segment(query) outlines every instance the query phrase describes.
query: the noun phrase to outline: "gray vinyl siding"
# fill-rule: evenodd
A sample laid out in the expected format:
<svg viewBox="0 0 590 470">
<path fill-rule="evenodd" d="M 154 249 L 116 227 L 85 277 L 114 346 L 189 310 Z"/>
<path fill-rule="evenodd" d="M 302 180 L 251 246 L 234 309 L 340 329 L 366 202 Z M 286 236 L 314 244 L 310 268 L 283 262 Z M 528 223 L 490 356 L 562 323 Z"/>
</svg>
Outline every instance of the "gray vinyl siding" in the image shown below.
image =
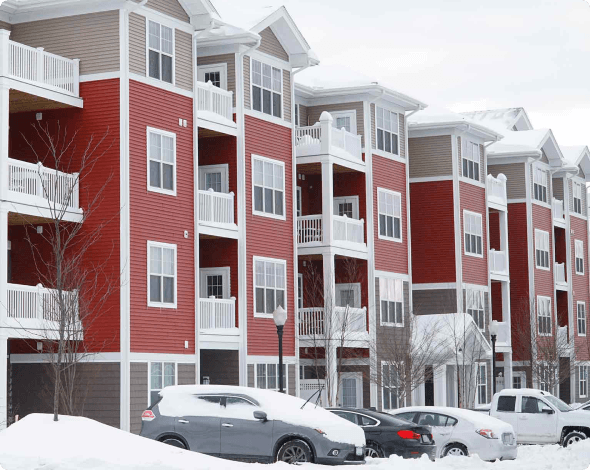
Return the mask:
<svg viewBox="0 0 590 470">
<path fill-rule="evenodd" d="M 255 385 L 254 365 L 252 364 L 248 364 L 247 366 L 248 386 L 249 387 L 254 387 Z"/>
<path fill-rule="evenodd" d="M 453 176 L 452 161 L 452 154 L 451 135 L 448 136 L 439 136 L 412 138 L 409 139 L 409 172 L 410 178 L 416 178 L 440 176 Z"/>
<path fill-rule="evenodd" d="M 304 127 L 308 125 L 308 107 L 303 105 L 299 105 L 299 116 L 300 126 Z"/>
<path fill-rule="evenodd" d="M 321 114 L 325 111 L 329 112 L 352 111 L 356 111 L 356 120 L 357 134 L 363 136 L 363 146 L 364 144 L 364 119 L 363 102 L 350 102 L 348 103 L 342 103 L 317 106 L 311 106 L 307 108 L 307 113 L 309 125 L 313 125 L 319 121 Z"/>
<path fill-rule="evenodd" d="M 564 189 L 563 184 L 564 182 L 562 177 L 557 177 L 559 178 L 553 178 L 553 197 L 563 201 L 564 193 Z M 572 204 L 573 206 L 573 201 Z"/>
<path fill-rule="evenodd" d="M 283 117 L 285 121 L 291 122 L 292 118 L 292 110 L 291 105 L 292 101 L 291 90 L 291 73 L 287 70 L 283 70 Z"/>
<path fill-rule="evenodd" d="M 146 7 L 164 14 L 184 22 L 189 23 L 190 19 L 188 15 L 184 9 L 178 1 L 179 0 L 148 0 Z M 138 3 L 142 0 L 133 0 Z"/>
<path fill-rule="evenodd" d="M 187 363 L 189 364 L 178 364 L 178 380 L 177 385 L 192 385 L 196 384 L 196 375 L 195 364 Z"/>
<path fill-rule="evenodd" d="M 282 46 L 277 38 L 270 28 L 270 26 L 260 32 L 261 39 L 261 43 L 258 49 L 259 51 L 278 58 L 285 61 L 289 61 L 289 56 Z"/>
<path fill-rule="evenodd" d="M 193 69 L 192 46 L 192 36 L 185 32 L 177 29 L 175 32 L 175 84 L 180 88 L 187 90 L 192 91 L 193 87 Z"/>
<path fill-rule="evenodd" d="M 236 79 L 235 58 L 235 54 L 225 54 L 223 55 L 219 55 L 203 57 L 198 57 L 197 61 L 197 67 L 203 65 L 207 65 L 226 64 L 227 68 L 227 90 L 233 93 L 233 106 L 236 107 Z"/>
<path fill-rule="evenodd" d="M 0 29 L 8 30 L 10 31 L 12 30 L 12 26 L 11 24 L 6 22 L 0 21 Z"/>
<path fill-rule="evenodd" d="M 294 364 L 289 364 L 288 367 L 288 394 L 294 396 L 296 395 L 296 365 Z"/>
<path fill-rule="evenodd" d="M 406 141 L 405 136 L 406 138 L 405 121 L 405 115 L 401 114 L 399 114 L 399 141 L 400 155 L 402 158 L 406 158 L 407 153 L 406 148 Z"/>
<path fill-rule="evenodd" d="M 412 290 L 413 304 L 413 313 L 417 315 L 442 314 L 445 313 L 455 313 L 457 309 L 457 291 L 454 289 L 435 289 L 431 290 Z"/>
<path fill-rule="evenodd" d="M 525 163 L 513 163 L 511 164 L 490 165 L 488 168 L 489 173 L 496 177 L 501 173 L 505 175 L 507 179 L 507 195 L 508 199 L 522 199 L 526 198 L 525 173 Z"/>
<path fill-rule="evenodd" d="M 57 18 L 13 25 L 11 39 L 18 42 L 34 47 L 44 47 L 46 51 L 71 59 L 80 59 L 80 75 L 120 71 L 119 10 L 89 14 Z"/>
<path fill-rule="evenodd" d="M 585 174 L 581 167 L 582 166 L 578 166 L 578 170 L 579 170 L 578 176 L 584 179 L 585 179 Z"/>
<path fill-rule="evenodd" d="M 131 13 L 129 17 L 129 62 L 130 72 L 146 77 L 146 18 L 140 15 L 133 13 Z"/>
<path fill-rule="evenodd" d="M 132 362 L 130 365 L 130 420 L 131 432 L 135 434 L 139 434 L 141 430 L 141 415 L 148 405 L 148 364 Z"/>
<path fill-rule="evenodd" d="M 243 70 L 244 82 L 244 109 L 251 109 L 251 94 L 250 71 L 250 56 L 244 56 Z"/>
</svg>

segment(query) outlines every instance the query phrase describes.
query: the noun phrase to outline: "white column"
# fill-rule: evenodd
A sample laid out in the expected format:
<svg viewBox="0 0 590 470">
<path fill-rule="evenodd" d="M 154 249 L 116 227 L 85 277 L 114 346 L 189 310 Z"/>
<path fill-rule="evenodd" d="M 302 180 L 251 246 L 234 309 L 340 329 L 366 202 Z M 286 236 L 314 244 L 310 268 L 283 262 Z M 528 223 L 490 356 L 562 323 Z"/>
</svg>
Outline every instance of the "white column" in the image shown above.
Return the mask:
<svg viewBox="0 0 590 470">
<path fill-rule="evenodd" d="M 322 176 L 322 220 L 323 242 L 324 245 L 332 245 L 333 234 L 333 164 L 327 160 L 321 162 Z"/>
<path fill-rule="evenodd" d="M 434 406 L 446 406 L 447 401 L 446 392 L 446 365 L 442 365 L 433 369 L 434 377 L 434 391 L 435 395 L 434 400 Z"/>
<path fill-rule="evenodd" d="M 8 415 L 7 414 L 7 375 L 8 371 L 7 364 L 7 345 L 8 337 L 0 335 L 0 430 L 6 428 Z"/>
<path fill-rule="evenodd" d="M 336 406 L 338 382 L 337 357 L 337 342 L 335 336 L 337 329 L 337 320 L 335 314 L 335 259 L 333 253 L 327 253 L 323 255 L 324 298 L 324 320 L 326 339 L 326 375 L 331 384 L 330 397 L 329 395 L 328 400 L 331 406 Z"/>
<path fill-rule="evenodd" d="M 1 82 L 4 80 L 0 77 L 0 201 L 7 200 L 8 184 L 8 167 L 9 145 L 8 141 L 9 137 L 9 90 L 8 86 Z"/>
<path fill-rule="evenodd" d="M 7 343 L 8 338 L 0 327 L 0 430 L 6 426 L 7 420 Z M 5 324 L 7 301 L 7 262 L 0 263 L 0 325 Z M 0 205 L 0 259 L 6 260 L 8 249 L 8 210 Z"/>
<path fill-rule="evenodd" d="M 320 120 L 319 119 L 321 131 L 320 152 L 322 155 L 326 155 L 330 153 L 331 144 L 332 136 L 332 129 L 333 117 L 327 112 L 325 111 L 321 113 Z"/>
<path fill-rule="evenodd" d="M 513 367 L 512 363 L 513 361 L 512 357 L 512 353 L 503 353 L 504 363 L 504 388 L 512 388 Z"/>
</svg>

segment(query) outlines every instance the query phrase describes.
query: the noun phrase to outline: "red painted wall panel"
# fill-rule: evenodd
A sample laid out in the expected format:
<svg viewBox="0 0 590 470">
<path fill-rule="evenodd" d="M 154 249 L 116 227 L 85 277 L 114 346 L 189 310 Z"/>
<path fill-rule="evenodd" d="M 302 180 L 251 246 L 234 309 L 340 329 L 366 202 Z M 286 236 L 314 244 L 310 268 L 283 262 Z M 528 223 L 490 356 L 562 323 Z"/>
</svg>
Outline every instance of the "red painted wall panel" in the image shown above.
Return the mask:
<svg viewBox="0 0 590 470">
<path fill-rule="evenodd" d="M 130 84 L 130 176 L 131 258 L 131 352 L 150 352 L 194 354 L 195 315 L 194 294 L 194 210 L 192 99 L 136 82 L 132 80 Z M 177 309 L 147 307 L 147 240 L 177 245 Z M 176 160 L 177 196 L 171 196 L 147 191 L 147 126 L 176 133 Z M 178 126 L 179 118 L 188 120 L 188 128 Z M 184 238 L 184 230 L 189 231 L 189 238 Z M 184 348 L 185 340 L 189 342 L 189 349 Z"/>
<path fill-rule="evenodd" d="M 460 204 L 461 210 L 460 214 L 461 222 L 461 230 L 463 282 L 480 285 L 488 285 L 488 256 L 487 233 L 487 212 L 485 196 L 485 189 L 465 182 L 460 182 Z M 465 249 L 464 224 L 464 211 L 466 210 L 482 215 L 482 228 L 483 232 L 482 241 L 482 246 L 483 258 L 473 256 L 466 254 Z"/>
<path fill-rule="evenodd" d="M 488 214 L 489 221 L 490 243 L 490 249 L 494 249 L 499 251 L 501 247 L 501 238 L 499 220 L 499 213 L 493 211 Z"/>
<path fill-rule="evenodd" d="M 576 355 L 578 360 L 590 360 L 590 335 L 589 328 L 590 324 L 589 320 L 590 300 L 589 281 L 588 250 L 588 236 L 587 221 L 578 218 L 574 216 L 570 216 L 570 228 L 573 233 L 571 235 L 571 258 L 570 262 L 572 267 L 573 315 L 573 325 L 575 333 Z M 584 275 L 575 274 L 575 240 L 579 240 L 583 241 L 584 249 Z M 586 314 L 587 321 L 586 328 L 587 329 L 585 337 L 578 336 L 577 319 L 577 302 L 585 302 Z"/>
<path fill-rule="evenodd" d="M 554 270 L 552 265 L 553 255 L 553 222 L 550 208 L 543 207 L 536 204 L 532 204 L 532 221 L 534 229 L 542 230 L 549 233 L 549 249 L 550 271 L 534 268 L 534 275 L 535 298 L 540 295 L 550 297 L 553 312 L 555 312 L 554 285 Z M 533 230 L 533 240 L 535 236 L 535 230 Z M 533 244 L 534 247 L 534 239 Z"/>
</svg>

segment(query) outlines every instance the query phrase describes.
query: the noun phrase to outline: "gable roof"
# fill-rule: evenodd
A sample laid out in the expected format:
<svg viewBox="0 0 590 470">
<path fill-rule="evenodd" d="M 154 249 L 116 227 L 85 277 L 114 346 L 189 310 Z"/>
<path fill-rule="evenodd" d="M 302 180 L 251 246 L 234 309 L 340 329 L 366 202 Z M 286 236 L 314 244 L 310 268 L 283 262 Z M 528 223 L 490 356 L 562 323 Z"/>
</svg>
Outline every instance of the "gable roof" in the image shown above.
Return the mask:
<svg viewBox="0 0 590 470">
<path fill-rule="evenodd" d="M 555 168 L 559 168 L 564 166 L 564 157 L 551 129 L 539 129 L 538 130 L 518 131 L 505 131 L 503 139 L 488 146 L 488 155 L 490 158 L 499 157 L 517 157 L 521 156 L 537 158 L 545 154 L 551 166 Z"/>
<path fill-rule="evenodd" d="M 585 178 L 586 179 L 590 180 L 590 151 L 588 146 L 563 146 L 561 148 L 563 156 L 565 161 L 569 166 L 577 168 L 581 168 Z"/>
<path fill-rule="evenodd" d="M 484 125 L 495 129 L 501 132 L 507 130 L 513 131 L 515 127 L 517 131 L 533 130 L 533 127 L 524 108 L 520 107 L 516 107 L 514 108 L 507 108 L 469 112 L 460 113 L 475 121 L 480 122 Z"/>
</svg>

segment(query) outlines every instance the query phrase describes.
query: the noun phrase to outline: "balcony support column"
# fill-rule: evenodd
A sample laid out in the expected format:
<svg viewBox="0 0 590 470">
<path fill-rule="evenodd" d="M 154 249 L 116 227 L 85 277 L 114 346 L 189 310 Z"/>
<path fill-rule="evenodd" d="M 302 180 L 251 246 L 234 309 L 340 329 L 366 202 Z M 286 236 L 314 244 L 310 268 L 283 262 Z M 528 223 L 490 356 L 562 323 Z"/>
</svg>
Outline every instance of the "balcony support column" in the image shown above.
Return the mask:
<svg viewBox="0 0 590 470">
<path fill-rule="evenodd" d="M 512 388 L 513 372 L 513 357 L 512 353 L 503 353 L 504 365 L 504 388 Z"/>
<path fill-rule="evenodd" d="M 8 168 L 9 146 L 9 88 L 3 81 L 4 79 L 0 77 L 0 201 L 4 201 L 7 200 L 8 190 Z M 0 29 L 0 40 L 3 32 Z M 0 57 L 0 62 L 2 61 L 2 57 Z"/>
<path fill-rule="evenodd" d="M 7 361 L 7 356 L 8 352 L 7 347 L 8 338 L 4 329 L 0 328 L 0 430 L 6 427 L 7 423 L 7 376 L 8 372 Z M 0 324 L 5 324 L 5 319 L 7 315 L 7 270 L 8 266 L 7 263 L 0 263 Z M 8 251 L 8 209 L 2 206 L 0 201 L 0 259 L 6 260 Z"/>
<path fill-rule="evenodd" d="M 322 180 L 322 221 L 323 243 L 325 245 L 332 245 L 333 235 L 333 214 L 334 210 L 333 205 L 333 165 L 334 164 L 327 160 L 321 162 Z"/>
</svg>

